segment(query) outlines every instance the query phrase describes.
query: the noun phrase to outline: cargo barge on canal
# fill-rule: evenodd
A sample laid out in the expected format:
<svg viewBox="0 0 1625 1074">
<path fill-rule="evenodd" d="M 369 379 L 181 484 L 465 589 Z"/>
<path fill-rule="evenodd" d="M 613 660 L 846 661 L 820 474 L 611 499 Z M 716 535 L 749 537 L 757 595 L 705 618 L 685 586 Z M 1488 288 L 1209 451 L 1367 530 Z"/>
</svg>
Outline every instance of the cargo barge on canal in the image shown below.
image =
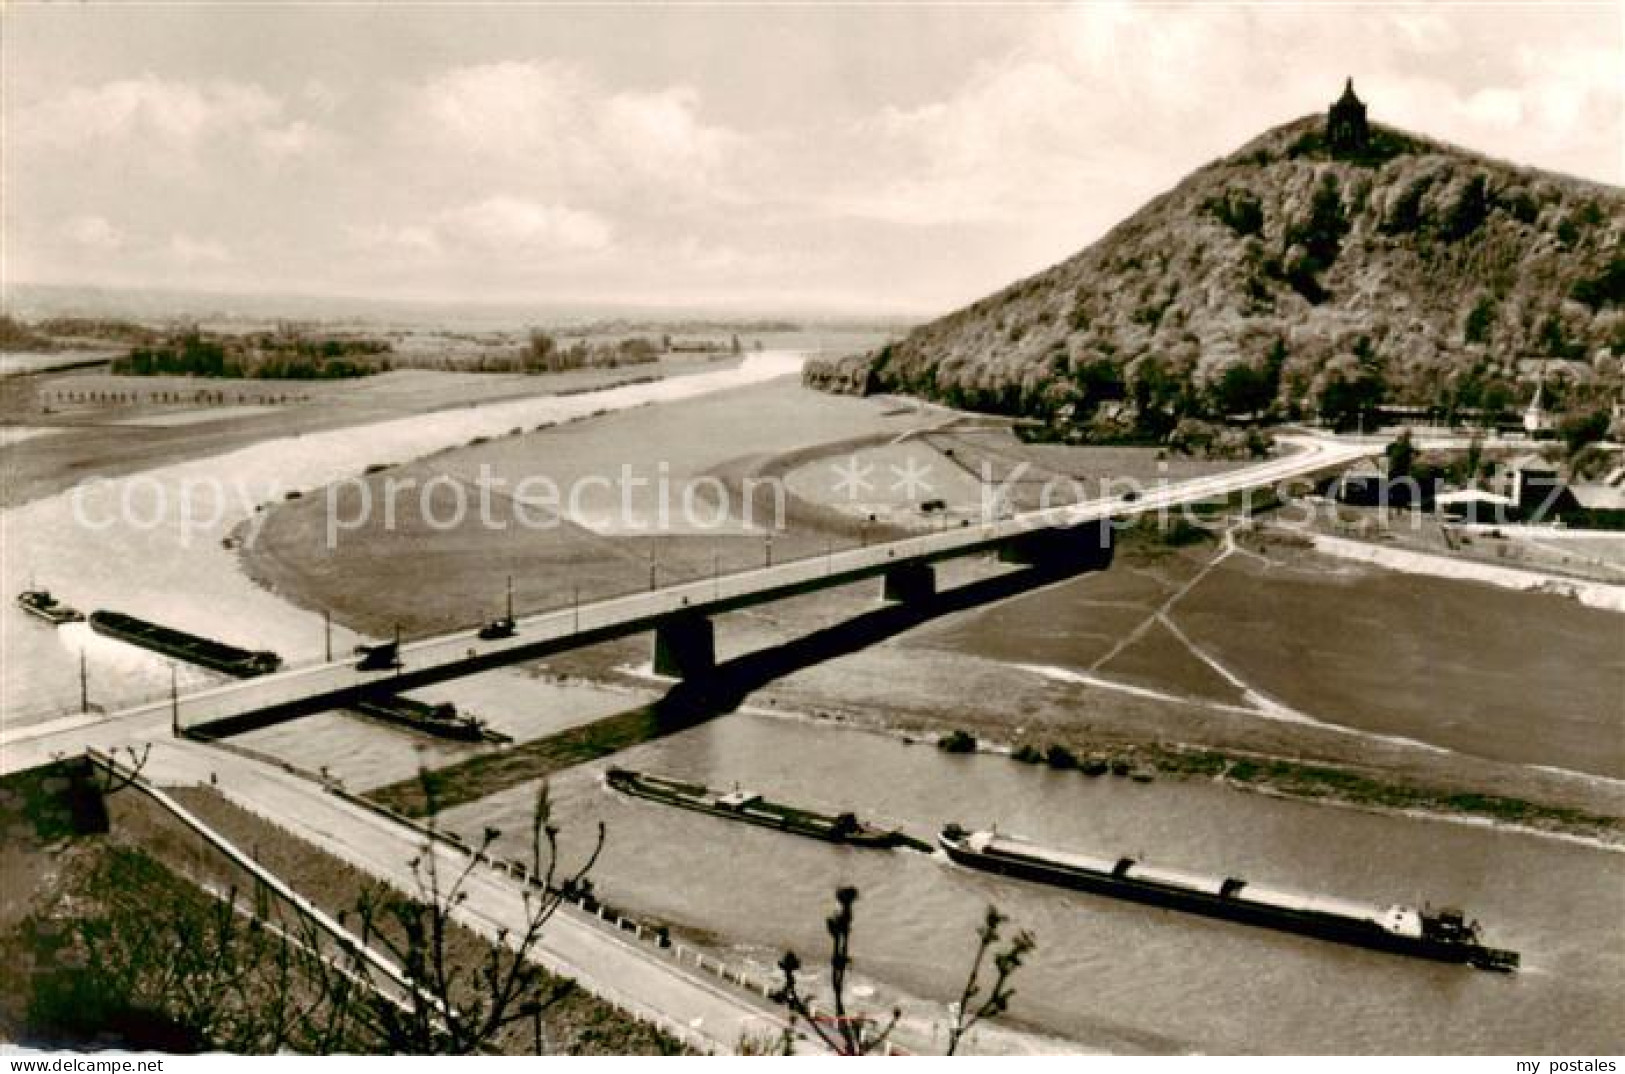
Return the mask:
<svg viewBox="0 0 1625 1074">
<path fill-rule="evenodd" d="M 1397 904 L 1385 907 L 1332 896 L 1305 894 L 1260 886 L 1240 879 L 1214 877 L 1143 863 L 1131 858 L 1107 859 L 1056 849 L 988 831 L 969 832 L 952 823 L 940 832 L 939 843 L 952 861 L 968 867 L 1033 881 L 1297 933 L 1342 943 L 1501 972 L 1514 972 L 1519 966 L 1519 954 L 1482 945 L 1478 926 L 1455 911 L 1427 911 Z"/>
<path fill-rule="evenodd" d="M 249 678 L 274 672 L 282 666 L 281 658 L 274 652 L 265 650 L 251 651 L 167 627 L 116 611 L 96 610 L 89 617 L 89 624 L 97 633 L 237 678 Z"/>
<path fill-rule="evenodd" d="M 717 792 L 702 785 L 619 768 L 611 768 L 606 773 L 606 781 L 610 787 L 631 795 L 723 818 L 851 846 L 870 848 L 889 848 L 900 847 L 929 852 L 929 845 L 898 830 L 881 828 L 860 821 L 850 812 L 831 816 L 767 801 L 759 795 L 748 791 Z"/>
<path fill-rule="evenodd" d="M 390 695 L 353 702 L 349 707 L 352 711 L 370 718 L 392 723 L 439 737 L 461 741 L 503 743 L 511 741 L 510 737 L 490 729 L 480 718 L 460 713 L 453 703 L 430 704 L 400 695 Z"/>
<path fill-rule="evenodd" d="M 25 612 L 54 626 L 59 626 L 83 621 L 85 617 L 83 613 L 60 602 L 46 589 L 30 589 L 22 592 L 16 599 L 17 605 Z"/>
</svg>

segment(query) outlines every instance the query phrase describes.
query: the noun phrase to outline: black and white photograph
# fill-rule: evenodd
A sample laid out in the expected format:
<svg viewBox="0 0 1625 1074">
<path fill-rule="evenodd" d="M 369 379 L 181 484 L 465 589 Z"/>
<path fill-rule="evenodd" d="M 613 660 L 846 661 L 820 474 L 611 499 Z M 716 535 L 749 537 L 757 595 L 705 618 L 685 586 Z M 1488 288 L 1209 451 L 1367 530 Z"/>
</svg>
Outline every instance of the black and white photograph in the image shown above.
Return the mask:
<svg viewBox="0 0 1625 1074">
<path fill-rule="evenodd" d="M 0 18 L 0 1063 L 9 1072 L 234 1070 L 235 1057 L 356 1070 L 378 1055 L 435 1061 L 888 1056 L 1239 1070 L 1262 1057 L 1430 1056 L 1443 1073 L 1618 1074 L 1625 1051 L 1625 5 L 1620 2 L 938 2 L 771 0 L 8 0 Z"/>
</svg>

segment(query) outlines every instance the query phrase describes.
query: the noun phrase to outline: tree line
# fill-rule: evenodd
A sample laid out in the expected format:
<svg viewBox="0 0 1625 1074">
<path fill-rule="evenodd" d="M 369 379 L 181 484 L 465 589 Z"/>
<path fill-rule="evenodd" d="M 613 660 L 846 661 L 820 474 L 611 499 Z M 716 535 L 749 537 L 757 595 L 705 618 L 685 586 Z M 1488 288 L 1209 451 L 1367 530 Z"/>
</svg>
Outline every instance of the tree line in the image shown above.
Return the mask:
<svg viewBox="0 0 1625 1074">
<path fill-rule="evenodd" d="M 316 337 L 278 333 L 256 333 L 240 336 L 215 335 L 192 330 L 157 344 L 134 346 L 128 354 L 112 361 L 112 373 L 130 375 L 177 375 L 217 378 L 278 379 L 338 379 L 365 376 L 391 369 L 389 342 L 370 338 Z"/>
</svg>

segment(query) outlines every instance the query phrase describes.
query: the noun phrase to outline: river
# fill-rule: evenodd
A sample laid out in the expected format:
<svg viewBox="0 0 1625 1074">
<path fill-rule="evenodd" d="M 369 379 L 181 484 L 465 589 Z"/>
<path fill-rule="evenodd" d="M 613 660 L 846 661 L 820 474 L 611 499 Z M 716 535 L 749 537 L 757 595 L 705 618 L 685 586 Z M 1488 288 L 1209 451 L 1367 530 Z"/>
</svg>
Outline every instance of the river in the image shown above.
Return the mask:
<svg viewBox="0 0 1625 1074">
<path fill-rule="evenodd" d="M 91 703 L 109 711 L 162 695 L 169 690 L 169 661 L 117 645 L 98 645 L 88 628 L 52 629 L 17 609 L 10 598 L 31 583 L 48 588 L 59 598 L 83 611 L 112 608 L 249 648 L 272 648 L 292 663 L 319 659 L 325 646 L 322 617 L 287 603 L 249 580 L 221 539 L 260 505 L 359 475 L 370 464 L 402 462 L 484 437 L 607 411 L 692 397 L 795 373 L 804 358 L 799 352 L 762 352 L 731 368 L 567 396 L 545 396 L 444 411 L 261 442 L 227 454 L 166 466 L 110 481 L 90 481 L 68 492 L 0 511 L 0 627 L 0 726 L 21 726 L 80 708 L 79 653 L 86 655 Z M 336 651 L 343 651 L 356 639 L 342 630 L 335 632 Z M 208 681 L 183 670 L 182 688 Z"/>
<path fill-rule="evenodd" d="M 1526 970 L 1506 978 L 1014 882 L 954 868 L 934 856 L 833 847 L 622 797 L 601 785 L 602 762 L 570 770 L 553 781 L 556 815 L 577 847 L 600 818 L 609 826 L 609 846 L 594 875 L 600 890 L 620 907 L 669 922 L 740 959 L 769 967 L 786 944 L 816 967 L 827 942 L 822 925 L 838 883 L 858 885 L 858 968 L 885 986 L 941 1003 L 958 984 L 982 910 L 991 901 L 1036 935 L 1039 949 L 1018 980 L 1015 1018 L 1071 1040 L 1120 1051 L 1399 1052 L 1621 1052 L 1617 999 L 1625 990 L 1625 899 L 1618 852 L 1521 833 L 1280 800 L 1203 783 L 1139 783 L 1031 768 L 992 756 L 959 757 L 846 728 L 758 715 L 734 715 L 619 755 L 615 762 L 731 787 L 735 782 L 783 800 L 901 822 L 924 836 L 946 821 L 988 825 L 1061 845 L 1379 901 L 1461 903 L 1485 923 L 1489 942 L 1521 951 Z M 177 520 L 87 532 L 64 494 L 0 513 L 0 585 L 15 593 L 30 575 L 79 608 L 114 607 L 222 638 L 276 648 L 295 662 L 320 654 L 321 620 L 252 584 L 220 541 L 247 508 L 182 537 Z M 188 481 L 229 474 L 253 505 L 289 488 L 313 489 L 378 461 L 400 461 L 508 428 L 749 383 L 793 369 L 794 357 L 763 355 L 737 369 L 565 398 L 544 397 L 283 440 L 139 475 L 146 488 L 177 490 Z M 94 698 L 108 708 L 168 690 L 168 662 L 97 637 L 83 626 L 51 631 L 6 603 L 0 609 L 0 715 L 7 728 L 77 703 L 79 649 L 87 653 Z M 312 767 L 330 764 L 356 787 L 403 776 L 422 759 L 449 760 L 467 748 L 435 743 L 425 755 L 401 732 L 333 714 L 270 729 L 246 740 Z M 530 738 L 611 710 L 625 700 L 576 686 L 511 717 L 511 732 Z M 517 788 L 454 810 L 447 823 L 474 834 L 488 824 L 521 835 L 532 789 Z M 1031 659 L 1032 629 L 1003 631 L 981 619 L 977 652 L 1001 637 Z M 100 518 L 131 483 L 102 484 L 87 506 Z M 205 675 L 182 670 L 183 689 Z"/>
<path fill-rule="evenodd" d="M 1625 898 L 1617 852 L 1527 834 L 1283 800 L 1204 783 L 1130 781 L 1029 767 L 995 756 L 956 756 L 860 731 L 780 717 L 738 714 L 622 754 L 613 763 L 731 787 L 737 784 L 786 801 L 899 821 L 923 835 L 949 820 L 1001 829 L 1056 844 L 1369 900 L 1462 905 L 1485 924 L 1487 942 L 1521 951 L 1525 969 L 1510 978 L 993 877 L 953 867 L 939 856 L 835 847 L 621 796 L 601 784 L 605 761 L 571 770 L 551 781 L 555 816 L 578 849 L 601 818 L 610 835 L 594 875 L 599 890 L 616 905 L 715 939 L 732 957 L 769 967 L 786 944 L 816 967 L 827 946 L 822 925 L 838 883 L 859 887 L 857 968 L 916 996 L 946 1001 L 958 984 L 982 910 L 991 901 L 1038 938 L 1038 950 L 1020 976 L 1013 1016 L 1041 1030 L 1112 1050 L 1168 1052 L 1619 1052 L 1625 1045 L 1617 1017 L 1625 976 Z M 534 787 L 522 787 L 458 808 L 445 817 L 449 826 L 475 836 L 488 824 L 504 831 L 503 850 L 518 855 Z"/>
</svg>

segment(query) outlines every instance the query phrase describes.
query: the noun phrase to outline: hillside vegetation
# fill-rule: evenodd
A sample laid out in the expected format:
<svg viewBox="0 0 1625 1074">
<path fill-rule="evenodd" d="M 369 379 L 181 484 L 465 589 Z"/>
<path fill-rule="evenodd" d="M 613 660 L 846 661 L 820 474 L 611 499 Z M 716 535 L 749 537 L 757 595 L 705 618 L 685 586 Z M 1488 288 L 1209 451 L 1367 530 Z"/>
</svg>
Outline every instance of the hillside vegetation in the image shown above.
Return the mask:
<svg viewBox="0 0 1625 1074">
<path fill-rule="evenodd" d="M 1376 124 L 1359 153 L 1329 153 L 1324 116 L 1310 116 L 1271 130 L 1230 156 L 1201 168 L 1077 255 L 865 355 L 809 366 L 807 382 L 833 391 L 901 391 L 976 409 L 1043 418 L 1072 439 L 1166 437 L 1183 420 L 1242 414 L 1294 417 L 1318 414 L 1346 425 L 1382 401 L 1435 405 L 1446 415 L 1504 413 L 1533 394 L 1529 358 L 1554 358 L 1544 398 L 1559 408 L 1598 407 L 1619 396 L 1621 356 L 1625 356 L 1625 191 L 1504 163 Z"/>
</svg>

